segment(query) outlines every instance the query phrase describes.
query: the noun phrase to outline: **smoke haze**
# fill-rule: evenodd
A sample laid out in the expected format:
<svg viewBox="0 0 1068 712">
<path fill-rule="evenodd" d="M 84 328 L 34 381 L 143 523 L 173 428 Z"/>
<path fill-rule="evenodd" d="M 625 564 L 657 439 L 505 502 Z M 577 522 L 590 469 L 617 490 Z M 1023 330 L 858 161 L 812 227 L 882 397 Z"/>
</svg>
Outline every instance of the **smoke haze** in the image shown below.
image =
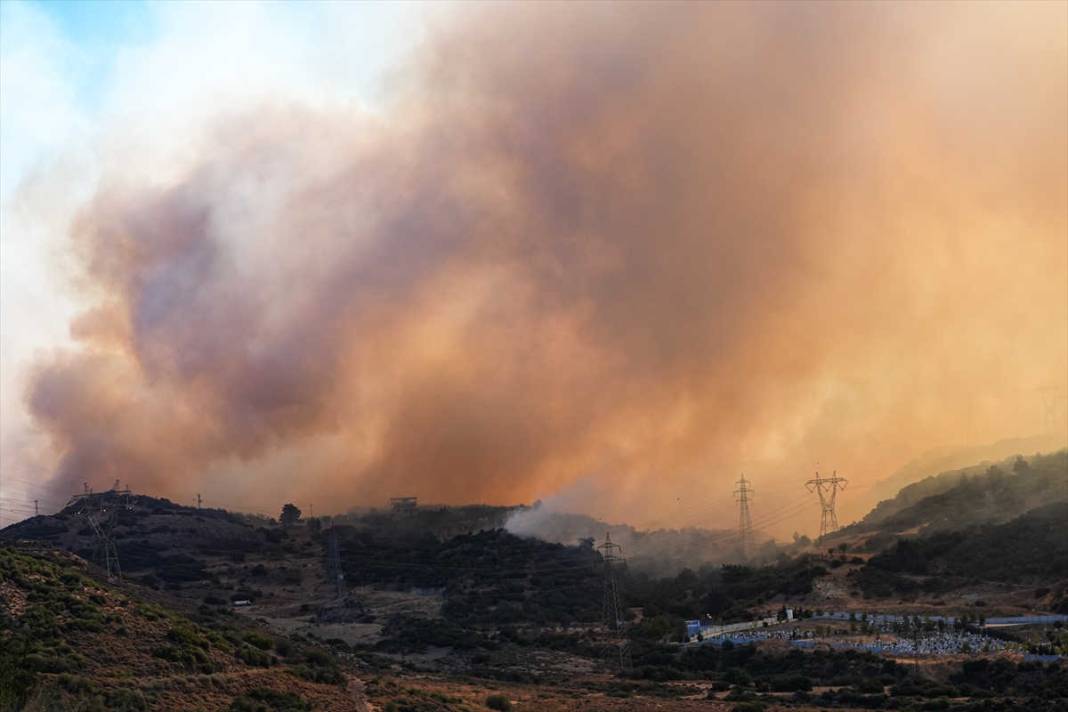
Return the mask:
<svg viewBox="0 0 1068 712">
<path fill-rule="evenodd" d="M 57 492 L 120 478 L 142 491 L 186 500 L 198 490 L 225 504 L 311 501 L 323 512 L 404 494 L 435 502 L 518 502 L 556 494 L 572 508 L 642 526 L 732 526 L 731 485 L 743 469 L 756 487 L 754 518 L 796 503 L 813 469 L 833 469 L 851 480 L 839 516 L 846 521 L 871 505 L 862 490 L 929 449 L 1043 431 L 1039 386 L 1064 383 L 1068 352 L 1068 18 L 1063 4 L 685 4 L 471 6 L 443 19 L 396 75 L 382 114 L 284 100 L 220 107 L 194 133 L 158 137 L 182 146 L 183 162 L 148 181 L 125 166 L 138 158 L 105 146 L 106 172 L 68 231 L 84 312 L 70 324 L 77 346 L 40 355 L 27 377 L 25 403 L 50 442 Z M 811 532 L 815 514 L 768 527 Z"/>
</svg>

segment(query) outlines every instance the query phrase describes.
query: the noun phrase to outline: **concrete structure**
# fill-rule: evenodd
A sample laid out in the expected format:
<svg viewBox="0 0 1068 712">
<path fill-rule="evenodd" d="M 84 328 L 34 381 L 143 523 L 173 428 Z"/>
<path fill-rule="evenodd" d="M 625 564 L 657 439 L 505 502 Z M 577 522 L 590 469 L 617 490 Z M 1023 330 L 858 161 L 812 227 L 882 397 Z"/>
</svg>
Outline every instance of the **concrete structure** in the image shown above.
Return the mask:
<svg viewBox="0 0 1068 712">
<path fill-rule="evenodd" d="M 691 642 L 697 641 L 699 636 L 703 639 L 767 627 L 793 621 L 793 608 L 787 608 L 786 613 L 786 620 L 781 620 L 776 616 L 771 616 L 755 620 L 721 625 L 707 625 L 699 621 L 687 621 L 687 634 Z"/>
</svg>

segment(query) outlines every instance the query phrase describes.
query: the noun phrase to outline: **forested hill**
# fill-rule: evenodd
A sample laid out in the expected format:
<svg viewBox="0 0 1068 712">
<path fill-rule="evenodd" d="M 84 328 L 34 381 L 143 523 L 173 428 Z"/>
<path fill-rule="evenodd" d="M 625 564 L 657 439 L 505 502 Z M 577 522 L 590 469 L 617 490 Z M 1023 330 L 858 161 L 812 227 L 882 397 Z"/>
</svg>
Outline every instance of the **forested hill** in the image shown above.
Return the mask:
<svg viewBox="0 0 1068 712">
<path fill-rule="evenodd" d="M 887 535 L 906 533 L 919 534 L 963 529 L 982 524 L 1006 522 L 1037 507 L 1056 502 L 1068 501 L 1068 449 L 1050 454 L 1038 455 L 1027 458 L 1018 456 L 978 471 L 972 468 L 944 473 L 904 488 L 895 498 L 882 502 L 860 522 L 841 530 L 839 537 L 850 537 L 869 532 L 877 532 Z"/>
<path fill-rule="evenodd" d="M 1035 509 L 1006 523 L 980 526 L 962 531 L 940 532 L 927 537 L 902 539 L 881 553 L 871 558 L 857 574 L 857 583 L 866 595 L 883 596 L 925 590 L 929 592 L 949 590 L 960 585 L 985 581 L 1055 584 L 1068 578 L 1068 502 L 1059 502 Z M 1068 612 L 1068 598 L 1062 582 L 1057 588 L 1060 592 L 1054 599 L 1052 608 L 1059 612 Z"/>
<path fill-rule="evenodd" d="M 873 486 L 872 495 L 882 500 L 891 500 L 900 492 L 912 484 L 935 478 L 940 474 L 958 475 L 962 473 L 980 474 L 992 464 L 997 464 L 1020 453 L 1051 453 L 1068 446 L 1068 433 L 1050 434 L 1036 436 L 1008 438 L 981 445 L 958 447 L 947 447 L 931 450 L 912 460 Z"/>
</svg>

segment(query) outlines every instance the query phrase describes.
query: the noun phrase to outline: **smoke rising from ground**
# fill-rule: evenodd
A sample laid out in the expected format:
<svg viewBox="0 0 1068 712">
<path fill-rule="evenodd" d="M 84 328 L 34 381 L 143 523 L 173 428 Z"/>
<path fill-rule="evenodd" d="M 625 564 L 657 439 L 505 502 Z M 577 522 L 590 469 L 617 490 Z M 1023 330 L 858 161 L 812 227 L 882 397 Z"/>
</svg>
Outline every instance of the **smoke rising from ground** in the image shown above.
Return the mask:
<svg viewBox="0 0 1068 712">
<path fill-rule="evenodd" d="M 1060 5 L 820 5 L 763 3 L 483 7 L 464 9 L 435 32 L 401 73 L 384 116 L 280 102 L 221 109 L 200 136 L 169 136 L 188 145 L 188 164 L 166 181 L 129 181 L 118 158 L 70 230 L 88 309 L 70 325 L 79 347 L 40 357 L 27 383 L 27 405 L 54 445 L 56 489 L 122 478 L 141 490 L 185 499 L 199 488 L 232 505 L 282 497 L 339 509 L 404 493 L 443 503 L 528 501 L 552 492 L 571 492 L 581 509 L 647 526 L 731 525 L 730 485 L 743 468 L 758 488 L 754 517 L 795 500 L 815 464 L 844 473 L 859 491 L 927 448 L 1036 432 L 1042 425 L 1036 386 L 1063 381 L 1068 345 L 1066 17 Z"/>
</svg>

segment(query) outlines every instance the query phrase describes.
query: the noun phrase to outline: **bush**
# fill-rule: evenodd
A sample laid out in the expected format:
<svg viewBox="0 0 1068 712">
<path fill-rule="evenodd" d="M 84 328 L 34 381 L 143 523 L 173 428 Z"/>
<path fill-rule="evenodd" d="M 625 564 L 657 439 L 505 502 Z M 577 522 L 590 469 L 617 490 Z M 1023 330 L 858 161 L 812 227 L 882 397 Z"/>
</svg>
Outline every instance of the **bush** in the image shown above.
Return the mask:
<svg viewBox="0 0 1068 712">
<path fill-rule="evenodd" d="M 767 706 L 763 703 L 758 701 L 746 701 L 737 703 L 732 708 L 732 712 L 765 712 Z"/>
<path fill-rule="evenodd" d="M 776 692 L 785 692 L 808 691 L 812 690 L 812 683 L 810 679 L 802 675 L 792 675 L 772 678 L 770 682 L 771 689 Z"/>
<path fill-rule="evenodd" d="M 311 709 L 311 705 L 293 693 L 287 692 L 277 692 L 268 688 L 257 688 L 234 699 L 229 708 L 229 712 L 305 712 Z"/>
<path fill-rule="evenodd" d="M 263 667 L 269 667 L 274 663 L 274 658 L 268 653 L 259 649 L 246 644 L 242 644 L 235 651 L 235 657 L 248 665 Z"/>
<path fill-rule="evenodd" d="M 290 673 L 307 681 L 326 684 L 335 684 L 339 685 L 344 683 L 345 679 L 338 668 L 324 668 L 312 667 L 303 664 L 294 666 L 289 669 Z"/>
<path fill-rule="evenodd" d="M 262 650 L 269 650 L 272 646 L 272 639 L 254 632 L 250 632 L 245 635 L 245 641 L 251 645 Z"/>
<path fill-rule="evenodd" d="M 113 712 L 141 712 L 148 709 L 148 704 L 142 691 L 135 689 L 120 688 L 106 692 L 106 699 L 107 709 Z"/>
<path fill-rule="evenodd" d="M 511 701 L 506 696 L 498 694 L 487 696 L 485 704 L 487 708 L 501 712 L 506 712 L 512 709 Z"/>
</svg>

